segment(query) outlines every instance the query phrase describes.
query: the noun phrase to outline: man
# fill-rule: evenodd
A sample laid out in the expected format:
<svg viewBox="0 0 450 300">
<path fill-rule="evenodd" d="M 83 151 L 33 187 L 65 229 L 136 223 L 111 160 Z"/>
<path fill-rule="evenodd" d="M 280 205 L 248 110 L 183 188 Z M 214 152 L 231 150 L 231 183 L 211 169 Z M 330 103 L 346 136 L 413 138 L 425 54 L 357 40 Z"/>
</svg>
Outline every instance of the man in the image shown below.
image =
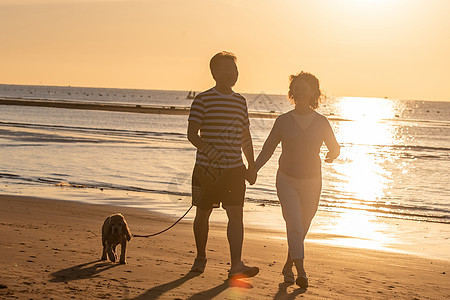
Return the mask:
<svg viewBox="0 0 450 300">
<path fill-rule="evenodd" d="M 246 266 L 241 259 L 243 239 L 243 209 L 245 190 L 245 178 L 253 185 L 256 180 L 256 174 L 253 149 L 249 127 L 249 122 L 246 99 L 232 89 L 238 79 L 238 70 L 236 64 L 236 57 L 233 53 L 223 51 L 215 55 L 210 62 L 211 73 L 216 83 L 215 87 L 197 95 L 192 104 L 190 112 L 187 137 L 189 141 L 197 148 L 196 163 L 193 171 L 192 182 L 192 193 L 193 203 L 196 207 L 196 215 L 194 221 L 194 233 L 197 251 L 197 256 L 191 269 L 194 272 L 203 272 L 206 265 L 206 247 L 209 229 L 209 218 L 213 209 L 222 206 L 226 211 L 228 217 L 227 234 L 230 249 L 231 265 L 228 277 L 253 277 L 259 272 L 259 268 Z M 242 159 L 242 150 L 248 163 L 248 169 L 246 169 Z"/>
</svg>

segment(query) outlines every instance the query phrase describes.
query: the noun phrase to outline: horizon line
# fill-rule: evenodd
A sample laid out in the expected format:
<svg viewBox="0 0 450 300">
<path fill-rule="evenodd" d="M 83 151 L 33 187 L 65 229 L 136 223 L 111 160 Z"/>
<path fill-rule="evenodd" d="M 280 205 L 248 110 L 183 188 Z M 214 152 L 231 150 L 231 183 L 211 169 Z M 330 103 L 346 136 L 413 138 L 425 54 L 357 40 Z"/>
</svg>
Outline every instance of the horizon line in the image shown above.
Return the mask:
<svg viewBox="0 0 450 300">
<path fill-rule="evenodd" d="M 109 89 L 130 90 L 136 90 L 159 91 L 170 91 L 187 92 L 191 91 L 198 92 L 197 90 L 189 89 L 191 90 L 171 89 L 143 88 L 112 87 L 102 86 L 89 86 L 67 85 L 29 84 L 7 83 L 1 83 L 0 81 L 0 85 L 26 86 L 52 87 L 83 88 Z M 435 99 L 424 99 L 402 98 L 390 97 L 386 96 L 382 97 L 374 96 L 342 96 L 330 95 L 325 93 L 325 98 L 366 98 L 387 99 L 394 100 L 415 101 L 438 102 L 450 102 L 450 97 L 448 100 L 442 99 L 439 100 Z M 253 94 L 257 95 L 262 94 L 268 95 L 287 96 L 287 93 L 277 93 L 273 92 L 266 93 L 263 91 L 258 92 L 252 91 L 241 91 L 237 93 L 246 94 Z"/>
</svg>

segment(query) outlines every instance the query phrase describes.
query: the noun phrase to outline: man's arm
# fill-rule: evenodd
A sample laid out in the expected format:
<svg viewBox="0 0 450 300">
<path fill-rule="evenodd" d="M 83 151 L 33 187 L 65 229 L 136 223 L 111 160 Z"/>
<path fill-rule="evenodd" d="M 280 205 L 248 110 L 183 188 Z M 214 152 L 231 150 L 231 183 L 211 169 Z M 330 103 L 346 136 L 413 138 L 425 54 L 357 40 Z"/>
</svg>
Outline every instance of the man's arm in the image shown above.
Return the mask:
<svg viewBox="0 0 450 300">
<path fill-rule="evenodd" d="M 244 127 L 243 129 L 242 136 L 242 149 L 248 163 L 248 166 L 246 174 L 246 178 L 250 184 L 251 185 L 253 185 L 256 181 L 257 175 L 255 167 L 254 156 L 254 151 L 250 132 L 248 127 Z"/>
<path fill-rule="evenodd" d="M 200 131 L 201 124 L 197 123 L 198 122 L 189 121 L 188 124 L 187 137 L 188 139 L 196 148 L 200 150 L 204 149 L 207 145 L 207 144 L 199 135 L 199 129 Z"/>
<path fill-rule="evenodd" d="M 198 123 L 193 121 L 189 121 L 188 124 L 187 137 L 190 142 L 199 150 L 205 153 L 208 157 L 211 162 L 221 161 L 222 157 L 222 153 L 206 142 L 199 136 L 199 131 L 201 126 L 202 125 Z"/>
</svg>

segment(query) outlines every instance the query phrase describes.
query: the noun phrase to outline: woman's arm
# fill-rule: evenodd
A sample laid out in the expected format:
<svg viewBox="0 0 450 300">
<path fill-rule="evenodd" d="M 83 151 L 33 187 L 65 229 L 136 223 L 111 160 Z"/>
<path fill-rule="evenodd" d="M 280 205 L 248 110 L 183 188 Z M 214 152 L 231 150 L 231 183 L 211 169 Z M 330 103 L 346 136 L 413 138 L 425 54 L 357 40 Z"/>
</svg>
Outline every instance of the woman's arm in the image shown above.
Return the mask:
<svg viewBox="0 0 450 300">
<path fill-rule="evenodd" d="M 330 163 L 332 163 L 340 154 L 340 147 L 336 139 L 333 131 L 330 124 L 329 123 L 327 119 L 327 126 L 324 137 L 324 142 L 328 150 L 328 152 L 325 159 L 325 162 Z"/>
<path fill-rule="evenodd" d="M 259 154 L 257 158 L 255 163 L 256 171 L 259 171 L 271 157 L 273 154 L 277 146 L 280 142 L 281 140 L 281 136 L 279 133 L 279 123 L 278 119 L 277 119 L 274 124 L 270 133 L 263 146 L 262 150 Z"/>
</svg>

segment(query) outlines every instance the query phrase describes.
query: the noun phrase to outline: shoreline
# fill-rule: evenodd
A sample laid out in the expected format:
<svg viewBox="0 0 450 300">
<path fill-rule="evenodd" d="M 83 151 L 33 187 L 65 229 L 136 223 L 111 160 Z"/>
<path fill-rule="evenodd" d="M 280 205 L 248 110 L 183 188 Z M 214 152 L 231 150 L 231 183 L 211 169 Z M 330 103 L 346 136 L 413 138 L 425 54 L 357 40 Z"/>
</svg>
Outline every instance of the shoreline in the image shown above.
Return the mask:
<svg viewBox="0 0 450 300">
<path fill-rule="evenodd" d="M 43 107 L 57 108 L 70 109 L 91 110 L 122 112 L 133 113 L 156 114 L 181 115 L 188 115 L 190 110 L 190 106 L 158 106 L 135 104 L 110 104 L 94 102 L 68 101 L 33 99 L 8 98 L 0 97 L 0 105 L 24 106 Z M 255 111 L 249 111 L 248 114 L 250 118 L 260 118 L 275 119 L 283 112 L 277 112 L 273 111 L 269 112 Z M 337 117 L 327 116 L 328 119 L 334 121 L 349 121 L 349 120 Z"/>
<path fill-rule="evenodd" d="M 426 259 L 436 259 L 450 262 L 450 254 L 447 248 L 442 246 L 449 242 L 450 228 L 448 224 L 379 216 L 373 212 L 345 210 L 340 212 L 328 211 L 320 207 L 314 218 L 306 240 L 311 243 L 331 246 L 378 250 L 387 253 L 400 253 Z M 127 192 L 104 189 L 91 189 L 51 185 L 38 187 L 34 186 L 26 187 L 22 185 L 9 184 L 0 190 L 0 196 L 27 197 L 34 197 L 93 205 L 100 205 L 113 206 L 119 208 L 132 208 L 159 215 L 176 220 L 184 214 L 191 204 L 191 196 L 184 196 L 149 192 L 147 193 L 127 191 Z M 244 224 L 247 228 L 268 230 L 276 233 L 277 238 L 285 238 L 285 225 L 279 205 L 263 205 L 246 201 L 244 208 Z M 211 222 L 225 227 L 227 221 L 225 210 L 221 208 L 215 210 L 211 216 Z M 193 208 L 182 221 L 192 222 L 195 215 Z"/>
<path fill-rule="evenodd" d="M 381 299 L 392 298 L 443 299 L 450 294 L 449 280 L 450 262 L 411 255 L 356 248 L 324 245 L 306 240 L 306 268 L 310 281 L 310 286 L 307 290 L 297 289 L 295 285 L 282 284 L 281 270 L 287 249 L 284 233 L 266 229 L 246 227 L 243 251 L 243 259 L 247 264 L 260 266 L 261 272 L 256 277 L 236 282 L 226 280 L 229 259 L 225 226 L 216 222 L 211 223 L 208 245 L 208 263 L 205 272 L 198 276 L 188 273 L 195 255 L 191 221 L 183 220 L 172 229 L 154 238 L 144 239 L 135 237 L 131 240 L 127 252 L 127 266 L 99 261 L 101 253 L 101 226 L 105 217 L 119 211 L 124 214 L 133 234 L 145 234 L 157 232 L 173 224 L 174 218 L 136 208 L 81 203 L 65 200 L 53 200 L 21 196 L 0 195 L 0 228 L 2 235 L 0 265 L 0 296 L 4 298 L 36 298 L 51 297 L 59 299 L 73 297 L 77 299 L 125 298 L 134 299 L 209 299 L 216 296 L 221 299 L 284 299 L 303 294 L 313 299 L 326 298 L 362 298 Z"/>
<path fill-rule="evenodd" d="M 88 110 L 112 111 L 133 113 L 156 114 L 187 115 L 189 114 L 190 107 L 176 106 L 157 106 L 134 104 L 136 105 L 128 104 L 105 104 L 101 103 L 77 102 L 41 100 L 31 99 L 27 100 L 16 98 L 0 98 L 0 105 L 30 106 L 41 107 Z M 249 117 L 256 118 L 269 118 L 274 119 L 281 113 L 269 112 L 271 113 L 263 112 L 249 112 Z"/>
</svg>

